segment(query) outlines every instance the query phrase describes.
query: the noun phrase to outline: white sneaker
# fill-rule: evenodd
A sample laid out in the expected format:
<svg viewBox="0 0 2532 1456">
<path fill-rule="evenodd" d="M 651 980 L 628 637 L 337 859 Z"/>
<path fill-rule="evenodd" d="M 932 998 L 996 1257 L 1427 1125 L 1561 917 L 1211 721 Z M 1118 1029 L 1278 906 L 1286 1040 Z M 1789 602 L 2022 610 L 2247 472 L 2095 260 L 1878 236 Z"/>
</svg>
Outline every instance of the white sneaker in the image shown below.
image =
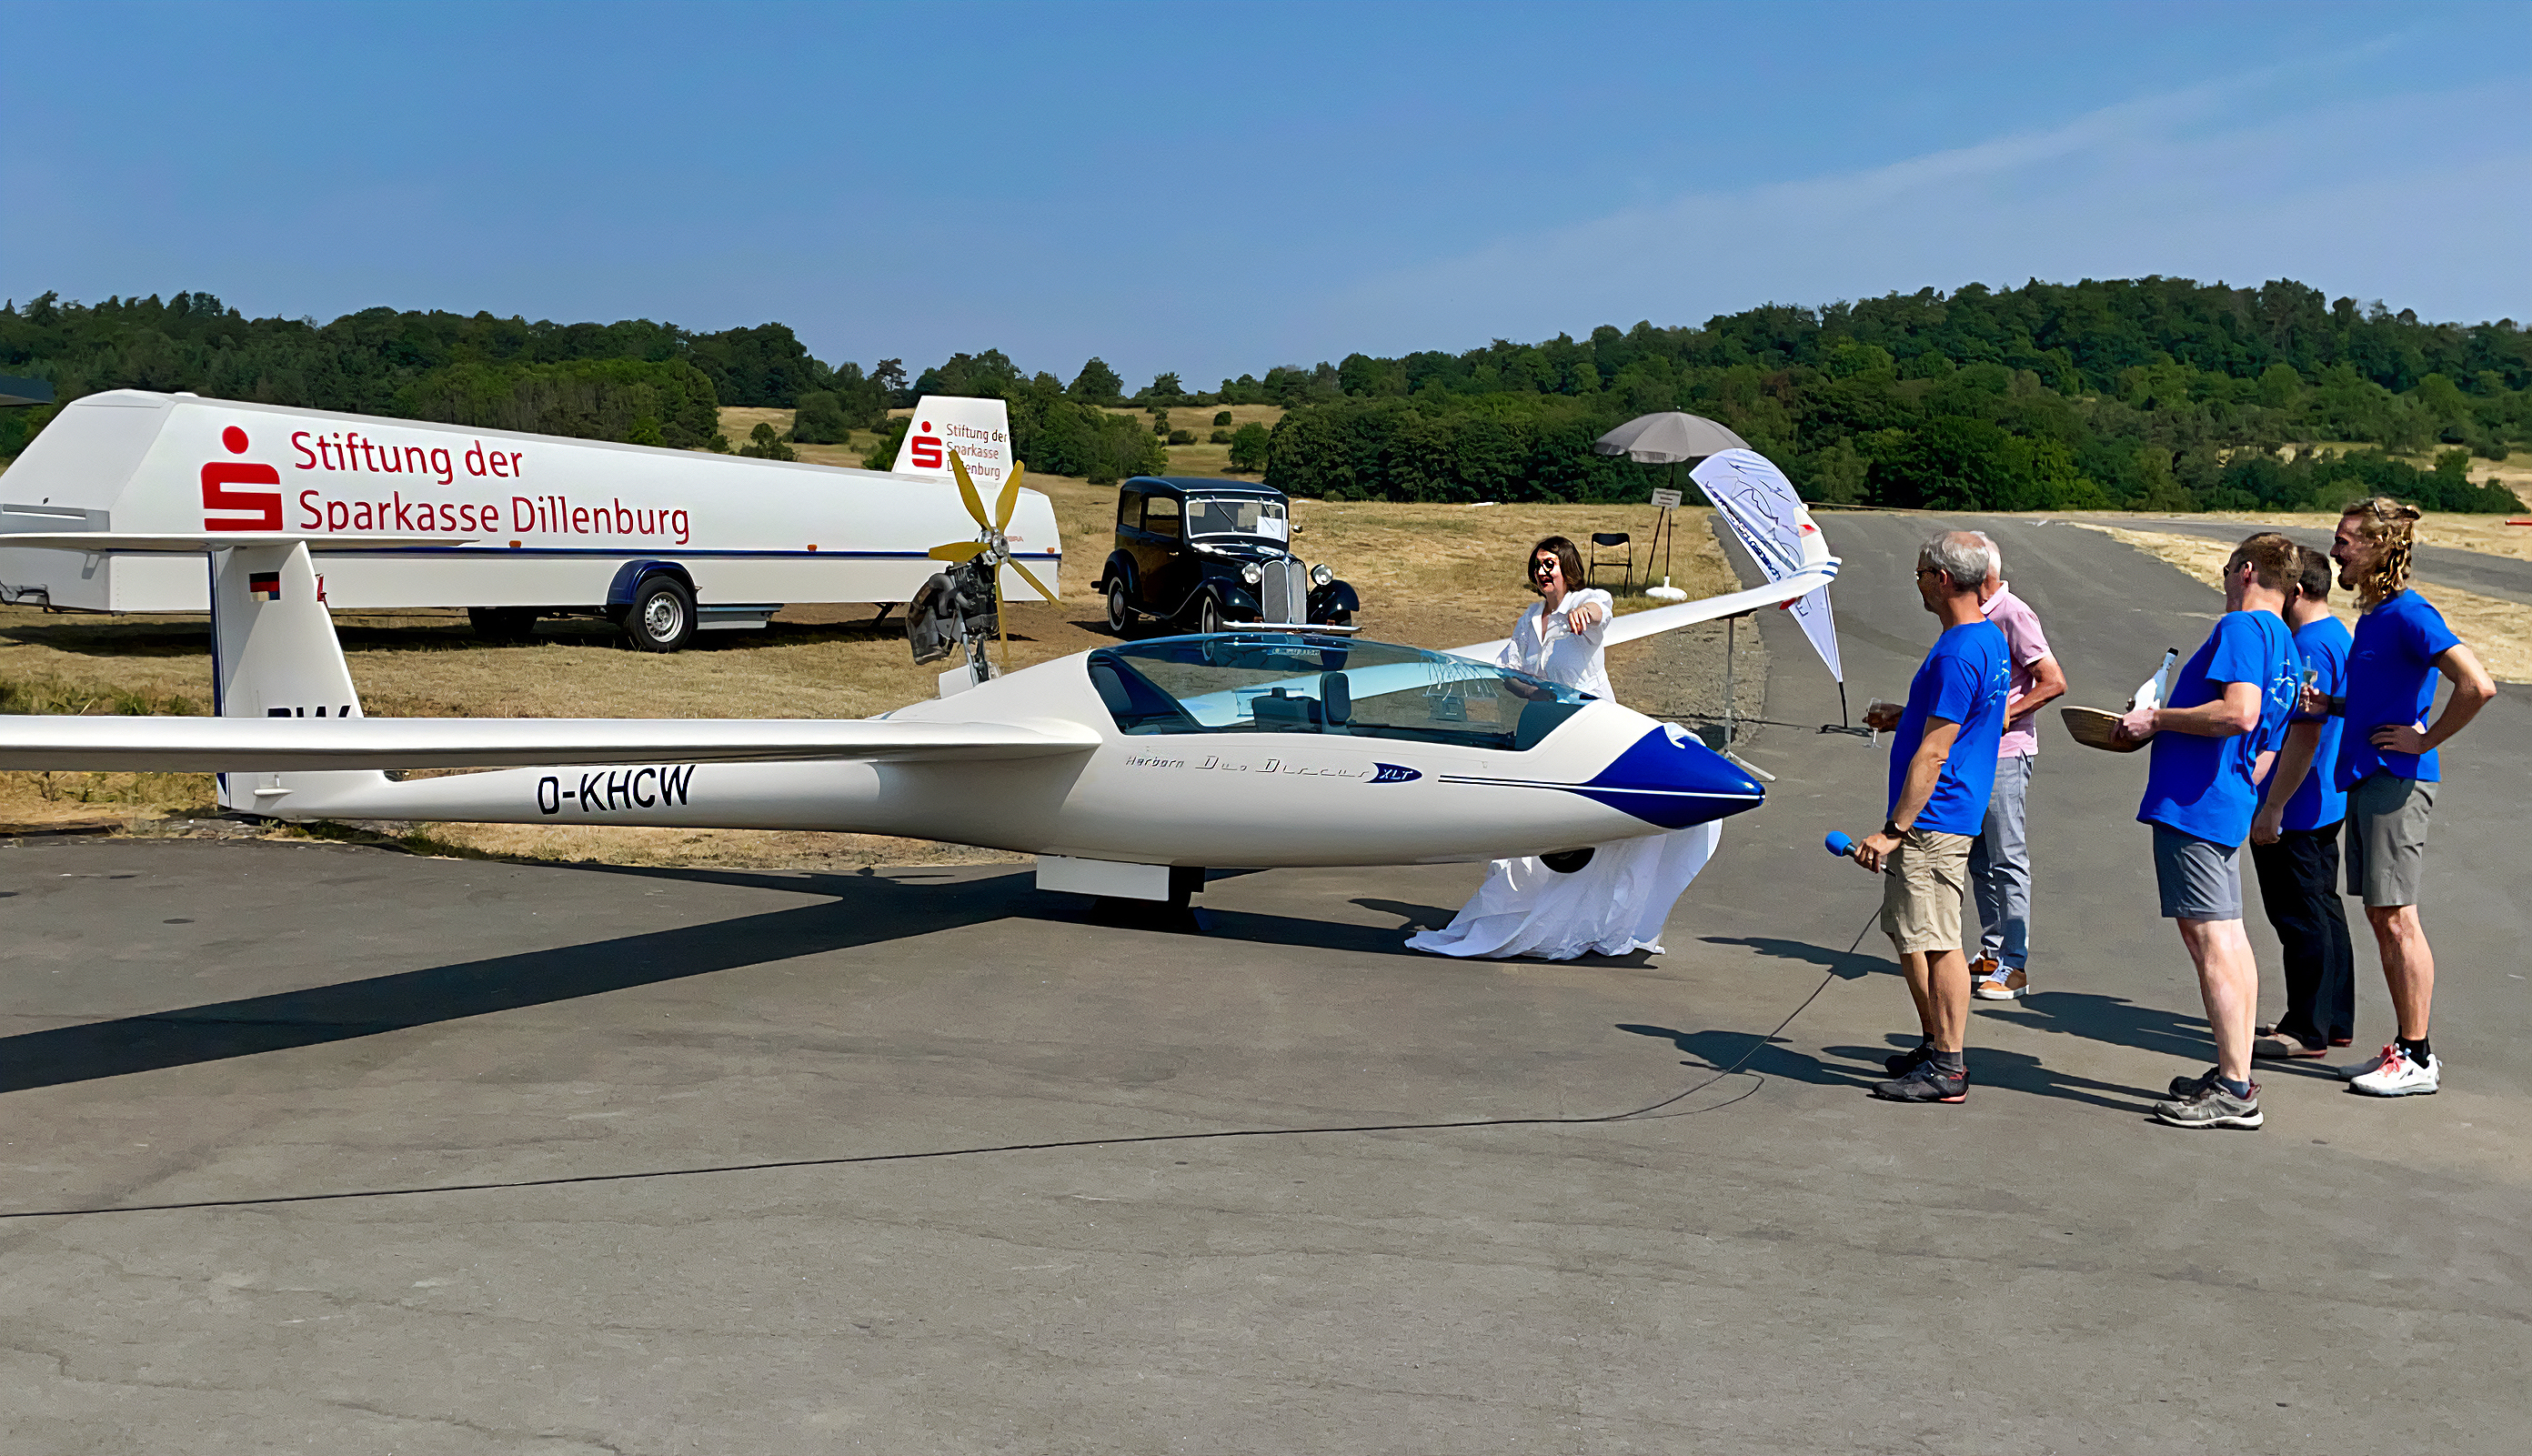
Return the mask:
<svg viewBox="0 0 2532 1456">
<path fill-rule="evenodd" d="M 2423 1065 L 2411 1059 L 2394 1043 L 2376 1070 L 2350 1079 L 2351 1090 L 2368 1095 L 2386 1097 L 2436 1093 L 2440 1088 L 2441 1059 L 2431 1054 Z"/>
<path fill-rule="evenodd" d="M 2371 1075 L 2380 1070 L 2391 1057 L 2396 1049 L 2396 1043 L 2386 1045 L 2383 1049 L 2364 1062 L 2345 1066 L 2334 1069 L 2335 1073 L 2344 1079 L 2352 1081 L 2359 1077 Z"/>
</svg>

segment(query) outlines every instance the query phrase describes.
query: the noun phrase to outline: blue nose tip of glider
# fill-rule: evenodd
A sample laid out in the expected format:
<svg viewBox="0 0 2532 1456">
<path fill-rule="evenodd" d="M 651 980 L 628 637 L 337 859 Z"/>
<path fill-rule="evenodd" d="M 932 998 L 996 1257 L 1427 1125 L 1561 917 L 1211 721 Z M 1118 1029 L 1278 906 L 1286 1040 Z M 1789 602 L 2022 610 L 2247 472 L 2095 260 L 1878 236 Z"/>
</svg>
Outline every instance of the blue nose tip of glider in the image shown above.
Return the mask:
<svg viewBox="0 0 2532 1456">
<path fill-rule="evenodd" d="M 1588 797 L 1667 829 L 1679 829 L 1743 812 L 1762 804 L 1765 792 L 1751 776 L 1686 730 L 1670 724 L 1649 730 L 1578 791 Z"/>
</svg>

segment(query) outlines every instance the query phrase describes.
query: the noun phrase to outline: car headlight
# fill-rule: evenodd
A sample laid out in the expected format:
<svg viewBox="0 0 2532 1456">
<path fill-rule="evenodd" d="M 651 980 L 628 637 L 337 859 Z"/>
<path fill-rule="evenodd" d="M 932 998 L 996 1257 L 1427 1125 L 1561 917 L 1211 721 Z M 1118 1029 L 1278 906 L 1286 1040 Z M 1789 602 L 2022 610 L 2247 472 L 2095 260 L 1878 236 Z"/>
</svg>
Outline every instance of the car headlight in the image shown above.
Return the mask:
<svg viewBox="0 0 2532 1456">
<path fill-rule="evenodd" d="M 1258 585 L 1262 580 L 1262 570 L 1258 564 L 1251 562 L 1242 566 L 1240 573 L 1242 581 L 1251 586 Z"/>
<path fill-rule="evenodd" d="M 1325 588 L 1334 581 L 1332 569 L 1323 563 L 1311 567 L 1310 579 L 1315 587 Z"/>
</svg>

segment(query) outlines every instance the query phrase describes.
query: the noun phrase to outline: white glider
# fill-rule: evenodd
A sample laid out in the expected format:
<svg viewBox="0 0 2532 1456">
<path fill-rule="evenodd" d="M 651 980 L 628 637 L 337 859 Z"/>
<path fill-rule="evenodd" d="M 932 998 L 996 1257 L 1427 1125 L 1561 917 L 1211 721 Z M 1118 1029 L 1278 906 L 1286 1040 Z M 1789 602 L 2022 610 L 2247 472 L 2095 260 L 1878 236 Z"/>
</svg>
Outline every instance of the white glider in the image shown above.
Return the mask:
<svg viewBox="0 0 2532 1456">
<path fill-rule="evenodd" d="M 273 817 L 797 829 L 881 834 L 985 845 L 1039 855 L 1042 886 L 1155 900 L 1183 896 L 1193 869 L 1467 861 L 1564 850 L 1708 822 L 1759 806 L 1760 786 L 1681 728 L 1491 664 L 1493 643 L 1451 654 L 1291 629 L 1128 641 L 1036 665 L 869 721 L 366 719 L 302 539 L 279 536 L 138 537 L 69 533 L 23 543 L 101 552 L 210 552 L 213 561 L 214 718 L 0 717 L 0 769 L 214 771 L 223 804 Z M 1618 618 L 1609 636 L 1618 642 L 1793 598 L 1834 576 L 1837 563 L 1814 539 L 1803 571 L 1765 588 Z M 399 782 L 386 769 L 484 769 Z"/>
</svg>

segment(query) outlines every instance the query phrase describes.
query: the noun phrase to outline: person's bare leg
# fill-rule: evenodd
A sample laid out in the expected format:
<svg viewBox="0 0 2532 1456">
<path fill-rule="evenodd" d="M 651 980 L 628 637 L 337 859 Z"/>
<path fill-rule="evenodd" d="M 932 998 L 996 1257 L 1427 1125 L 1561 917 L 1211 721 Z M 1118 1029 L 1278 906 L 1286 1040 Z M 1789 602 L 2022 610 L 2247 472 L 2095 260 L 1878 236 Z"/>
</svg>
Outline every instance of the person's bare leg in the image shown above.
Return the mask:
<svg viewBox="0 0 2532 1456">
<path fill-rule="evenodd" d="M 1904 953 L 1901 957 L 1904 974 L 1921 1022 L 1921 1032 L 1928 1041 L 1939 1046 L 1939 1027 L 1933 1004 L 1928 954 L 1924 953 Z"/>
<path fill-rule="evenodd" d="M 2366 912 L 2375 934 L 2401 1038 L 2417 1042 L 2428 1037 L 2435 971 L 2433 955 L 2415 905 L 2366 906 Z"/>
<path fill-rule="evenodd" d="M 2206 1009 L 2216 1044 L 2218 1075 L 2235 1081 L 2249 1081 L 2258 987 L 2257 963 L 2240 919 L 2199 920 L 2180 918 L 2174 921 L 2196 967 Z"/>
<path fill-rule="evenodd" d="M 1963 1051 L 1972 986 L 1968 960 L 1963 950 L 1954 950 L 1928 953 L 1916 959 L 1927 963 L 1928 990 L 1925 998 L 1927 1032 L 1935 1050 L 1949 1054 Z"/>
</svg>

